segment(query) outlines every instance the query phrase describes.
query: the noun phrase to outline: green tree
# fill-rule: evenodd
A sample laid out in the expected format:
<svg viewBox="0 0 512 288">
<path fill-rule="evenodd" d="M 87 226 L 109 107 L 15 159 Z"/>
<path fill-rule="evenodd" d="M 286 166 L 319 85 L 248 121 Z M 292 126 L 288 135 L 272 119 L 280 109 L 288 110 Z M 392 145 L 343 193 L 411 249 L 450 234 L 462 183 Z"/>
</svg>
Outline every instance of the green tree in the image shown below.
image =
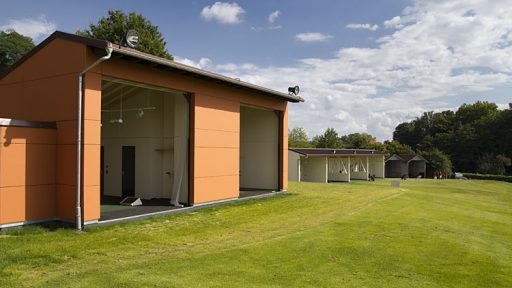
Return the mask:
<svg viewBox="0 0 512 288">
<path fill-rule="evenodd" d="M 421 136 L 416 134 L 415 123 L 416 125 L 415 121 L 411 121 L 413 122 L 405 122 L 400 124 L 396 127 L 394 132 L 393 135 L 393 140 L 395 140 L 399 142 L 415 148 L 417 144 L 421 141 Z"/>
<path fill-rule="evenodd" d="M 452 172 L 452 164 L 448 156 L 438 149 L 433 147 L 432 149 L 425 151 L 418 151 L 421 156 L 427 160 L 427 174 L 430 178 L 434 172 L 445 172 L 450 175 Z"/>
<path fill-rule="evenodd" d="M 455 169 L 462 172 L 474 172 L 488 170 L 489 164 L 497 161 L 495 155 L 502 155 L 508 158 L 512 158 L 512 109 L 499 110 L 496 104 L 483 101 L 478 101 L 472 104 L 463 104 L 455 111 L 431 112 L 427 112 L 412 121 L 399 124 L 393 134 L 393 139 L 418 150 L 426 151 L 430 149 L 435 148 L 448 155 Z M 512 167 L 504 168 L 508 173 L 512 173 Z"/>
<path fill-rule="evenodd" d="M 301 148 L 305 148 L 312 147 L 312 146 L 308 137 L 307 134 L 303 128 L 299 127 L 295 127 L 289 132 L 288 139 L 288 146 L 290 147 Z"/>
<path fill-rule="evenodd" d="M 344 147 L 354 149 L 373 149 L 377 143 L 376 138 L 371 135 L 367 133 L 353 133 L 341 137 L 341 141 Z"/>
<path fill-rule="evenodd" d="M 342 142 L 341 141 L 336 130 L 332 128 L 328 128 L 322 135 L 318 135 L 314 137 L 312 141 L 313 145 L 317 148 L 334 148 L 336 149 L 343 148 Z"/>
<path fill-rule="evenodd" d="M 391 155 L 396 154 L 415 154 L 414 150 L 409 146 L 401 143 L 395 140 L 391 141 L 385 141 L 384 143 L 384 147 L 383 152 L 385 152 Z"/>
<path fill-rule="evenodd" d="M 6 69 L 14 64 L 32 49 L 35 47 L 35 46 L 31 38 L 22 35 L 13 30 L 8 30 L 6 31 L 0 31 L 0 72 Z"/>
<path fill-rule="evenodd" d="M 511 166 L 511 159 L 504 155 L 500 155 L 494 156 L 489 153 L 485 153 L 478 159 L 477 172 L 482 174 L 503 175 L 506 171 L 506 167 Z"/>
<path fill-rule="evenodd" d="M 133 29 L 139 33 L 139 43 L 137 46 L 137 50 L 157 56 L 166 58 L 172 60 L 173 56 L 166 51 L 166 43 L 162 35 L 157 26 L 154 25 L 142 15 L 131 12 L 127 14 L 119 10 L 108 10 L 108 16 L 100 18 L 96 24 L 91 23 L 88 29 L 84 30 L 79 30 L 75 33 L 81 36 L 105 40 L 109 41 L 113 43 L 120 44 L 126 31 Z"/>
</svg>

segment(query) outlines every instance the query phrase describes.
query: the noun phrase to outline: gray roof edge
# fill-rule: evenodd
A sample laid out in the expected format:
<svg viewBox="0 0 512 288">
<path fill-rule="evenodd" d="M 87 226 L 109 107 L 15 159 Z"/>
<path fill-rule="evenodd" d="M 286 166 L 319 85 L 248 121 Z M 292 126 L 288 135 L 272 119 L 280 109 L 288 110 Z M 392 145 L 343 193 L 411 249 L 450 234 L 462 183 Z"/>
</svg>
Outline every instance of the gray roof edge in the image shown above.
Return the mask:
<svg viewBox="0 0 512 288">
<path fill-rule="evenodd" d="M 310 156 L 365 156 L 385 156 L 384 152 L 373 149 L 351 149 L 343 148 L 339 149 L 329 148 L 305 148 L 289 147 L 288 150 L 292 151 L 299 154 Z M 304 151 L 305 150 L 320 150 L 331 151 L 335 150 L 340 151 L 361 152 L 374 152 L 372 153 L 368 153 L 346 154 L 337 154 L 333 153 L 319 154 L 309 154 Z"/>
<path fill-rule="evenodd" d="M 258 91 L 284 99 L 291 102 L 304 102 L 304 98 L 297 96 L 284 93 L 239 80 L 216 73 L 200 69 L 156 56 L 118 45 L 105 40 L 89 38 L 73 34 L 60 31 L 55 31 L 18 61 L 4 71 L 0 71 L 0 80 L 1 80 L 20 65 L 56 38 L 60 38 L 80 43 L 95 48 L 104 49 L 111 47 L 115 53 L 123 54 L 129 56 L 159 64 L 190 73 L 232 84 L 236 86 L 244 87 L 253 90 Z"/>
<path fill-rule="evenodd" d="M 216 73 L 204 70 L 170 60 L 132 49 L 113 44 L 112 43 L 113 52 L 129 56 L 159 64 L 190 73 L 195 74 L 229 83 L 234 85 L 252 89 L 283 98 L 291 102 L 304 102 L 304 99 L 301 97 L 284 93 L 260 86 L 246 82 L 240 80 Z"/>
</svg>

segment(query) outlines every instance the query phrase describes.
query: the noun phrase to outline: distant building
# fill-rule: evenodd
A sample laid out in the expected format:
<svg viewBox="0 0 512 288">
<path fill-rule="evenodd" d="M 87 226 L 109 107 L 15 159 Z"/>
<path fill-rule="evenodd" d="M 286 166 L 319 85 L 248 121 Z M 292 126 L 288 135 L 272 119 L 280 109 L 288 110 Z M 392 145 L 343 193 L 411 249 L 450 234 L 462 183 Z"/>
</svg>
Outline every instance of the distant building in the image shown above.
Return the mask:
<svg viewBox="0 0 512 288">
<path fill-rule="evenodd" d="M 288 159 L 288 173 L 290 181 L 319 182 L 335 182 L 339 181 L 348 182 L 352 180 L 369 180 L 370 176 L 377 178 L 384 178 L 385 172 L 384 157 L 384 153 L 379 151 L 368 149 L 336 149 L 314 148 L 289 148 Z"/>
<path fill-rule="evenodd" d="M 420 175 L 423 179 L 426 175 L 426 160 L 421 156 L 414 154 L 395 154 L 385 158 L 385 174 L 386 178 L 400 178 L 406 176 L 412 178 L 416 178 Z"/>
</svg>

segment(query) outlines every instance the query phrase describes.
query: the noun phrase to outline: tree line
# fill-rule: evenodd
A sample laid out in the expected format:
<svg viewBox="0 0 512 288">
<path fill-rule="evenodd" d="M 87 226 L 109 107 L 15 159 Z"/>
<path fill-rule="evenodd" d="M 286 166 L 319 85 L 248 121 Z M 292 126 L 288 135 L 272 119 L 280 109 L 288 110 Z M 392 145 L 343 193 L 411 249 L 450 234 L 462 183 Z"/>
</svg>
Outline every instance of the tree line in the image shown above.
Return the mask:
<svg viewBox="0 0 512 288">
<path fill-rule="evenodd" d="M 297 127 L 289 131 L 289 147 L 341 148 L 364 149 L 374 149 L 390 154 L 419 154 L 427 160 L 427 173 L 438 171 L 451 173 L 453 171 L 488 174 L 502 175 L 511 173 L 512 143 L 512 104 L 509 104 L 509 109 L 499 110 L 495 103 L 477 101 L 473 104 L 463 104 L 456 111 L 426 112 L 412 121 L 401 123 L 396 127 L 391 141 L 378 142 L 375 137 L 367 133 L 356 133 L 340 136 L 334 128 L 327 128 L 324 133 L 309 139 L 303 128 Z"/>
</svg>

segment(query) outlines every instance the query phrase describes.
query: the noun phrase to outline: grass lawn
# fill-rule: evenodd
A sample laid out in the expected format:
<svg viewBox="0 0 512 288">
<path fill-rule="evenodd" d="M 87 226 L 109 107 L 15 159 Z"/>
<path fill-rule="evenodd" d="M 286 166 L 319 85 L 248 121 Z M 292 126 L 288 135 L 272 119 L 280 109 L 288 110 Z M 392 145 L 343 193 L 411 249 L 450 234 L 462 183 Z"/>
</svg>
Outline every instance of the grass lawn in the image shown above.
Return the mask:
<svg viewBox="0 0 512 288">
<path fill-rule="evenodd" d="M 46 286 L 51 287 L 279 287 L 512 287 L 512 184 L 492 181 L 412 180 L 403 181 L 400 188 L 390 187 L 389 181 L 320 184 L 316 183 L 290 183 L 289 193 L 263 199 L 257 199 L 211 207 L 196 211 L 110 226 L 88 228 L 86 233 L 79 234 L 69 229 L 51 229 L 32 226 L 0 233 L 0 287 Z"/>
</svg>

